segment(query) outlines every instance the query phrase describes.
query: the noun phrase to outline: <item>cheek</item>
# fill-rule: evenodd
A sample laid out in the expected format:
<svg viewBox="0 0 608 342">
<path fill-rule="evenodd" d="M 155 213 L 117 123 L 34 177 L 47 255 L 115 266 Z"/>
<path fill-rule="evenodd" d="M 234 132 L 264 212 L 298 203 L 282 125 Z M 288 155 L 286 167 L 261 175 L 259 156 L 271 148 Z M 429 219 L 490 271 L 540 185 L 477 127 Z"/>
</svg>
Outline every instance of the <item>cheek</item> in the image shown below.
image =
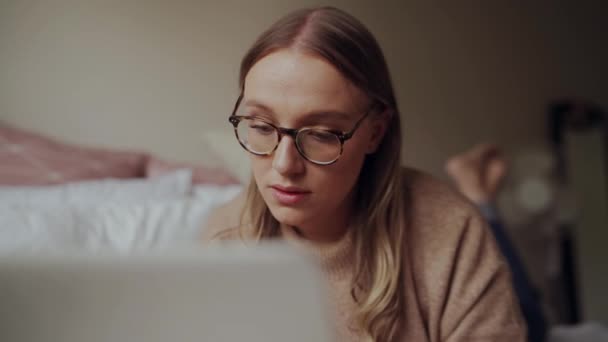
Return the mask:
<svg viewBox="0 0 608 342">
<path fill-rule="evenodd" d="M 303 181 L 303 185 L 307 186 L 327 200 L 334 199 L 341 199 L 347 195 L 356 181 L 365 158 L 365 153 L 361 146 L 361 142 L 353 139 L 345 144 L 343 153 L 339 160 L 334 164 L 327 166 L 318 166 L 310 164 L 306 164 L 306 172 Z M 255 181 L 259 184 L 264 185 L 273 175 L 273 157 L 262 157 L 250 155 L 250 164 Z M 326 190 L 331 188 L 331 192 Z"/>
<path fill-rule="evenodd" d="M 343 149 L 343 153 L 339 161 L 334 166 L 341 168 L 343 172 L 353 173 L 358 175 L 361 167 L 366 156 L 367 140 L 363 136 L 359 136 L 345 142 Z"/>
<path fill-rule="evenodd" d="M 256 181 L 263 179 L 265 174 L 267 174 L 271 170 L 272 166 L 272 159 L 267 157 L 261 157 L 253 155 L 250 155 L 250 162 L 251 170 L 253 174 Z"/>
<path fill-rule="evenodd" d="M 336 163 L 318 170 L 324 174 L 321 178 L 325 180 L 321 186 L 326 189 L 333 189 L 327 193 L 332 197 L 345 197 L 350 191 L 355 184 L 365 159 L 365 153 L 359 149 L 355 143 L 348 147 L 346 143 L 342 156 Z"/>
</svg>

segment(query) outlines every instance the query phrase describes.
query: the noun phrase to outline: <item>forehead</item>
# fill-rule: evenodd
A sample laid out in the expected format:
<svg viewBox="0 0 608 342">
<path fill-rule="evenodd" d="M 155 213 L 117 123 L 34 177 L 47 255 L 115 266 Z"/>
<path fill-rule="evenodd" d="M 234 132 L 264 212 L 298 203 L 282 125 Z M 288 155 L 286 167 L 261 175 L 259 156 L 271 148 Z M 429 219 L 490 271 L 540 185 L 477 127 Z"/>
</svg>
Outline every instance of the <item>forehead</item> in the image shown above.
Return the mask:
<svg viewBox="0 0 608 342">
<path fill-rule="evenodd" d="M 309 111 L 326 110 L 353 112 L 361 109 L 365 100 L 364 94 L 325 60 L 312 55 L 285 49 L 270 54 L 259 61 L 251 68 L 245 80 L 244 102 L 252 101 L 265 104 L 276 112 L 287 113 L 304 113 Z"/>
</svg>

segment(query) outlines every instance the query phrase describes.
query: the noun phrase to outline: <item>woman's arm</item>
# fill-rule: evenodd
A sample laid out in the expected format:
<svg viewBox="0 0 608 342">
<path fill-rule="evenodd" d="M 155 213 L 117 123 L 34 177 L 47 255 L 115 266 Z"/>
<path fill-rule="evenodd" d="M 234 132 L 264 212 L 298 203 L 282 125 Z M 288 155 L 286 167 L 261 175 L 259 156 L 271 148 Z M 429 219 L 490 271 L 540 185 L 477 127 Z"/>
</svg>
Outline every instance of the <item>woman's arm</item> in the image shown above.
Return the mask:
<svg viewBox="0 0 608 342">
<path fill-rule="evenodd" d="M 445 300 L 445 308 L 442 314 L 441 331 L 442 341 L 506 341 L 510 342 L 526 340 L 526 331 L 512 285 L 511 274 L 508 265 L 501 254 L 491 233 L 484 220 L 479 215 L 475 214 L 467 219 L 464 227 L 461 231 L 456 248 L 452 265 L 451 280 L 448 287 Z"/>
</svg>

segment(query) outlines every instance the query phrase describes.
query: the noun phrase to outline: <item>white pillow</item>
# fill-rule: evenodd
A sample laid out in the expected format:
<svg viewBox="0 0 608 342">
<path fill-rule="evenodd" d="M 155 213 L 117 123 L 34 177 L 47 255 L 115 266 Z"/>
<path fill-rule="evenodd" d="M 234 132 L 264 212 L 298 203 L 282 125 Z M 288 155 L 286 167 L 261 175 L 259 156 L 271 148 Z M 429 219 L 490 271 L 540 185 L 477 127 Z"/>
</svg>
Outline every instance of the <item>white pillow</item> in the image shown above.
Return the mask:
<svg viewBox="0 0 608 342">
<path fill-rule="evenodd" d="M 44 186 L 0 186 L 0 205 L 12 204 L 25 205 L 72 205 L 76 204 L 87 205 L 101 203 L 128 203 L 171 198 L 179 198 L 188 194 L 191 189 L 192 170 L 180 170 L 175 172 L 152 179 L 110 179 L 69 183 L 60 185 Z"/>
<path fill-rule="evenodd" d="M 197 185 L 193 187 L 192 194 L 198 201 L 204 201 L 219 202 L 223 203 L 228 201 L 233 198 L 239 193 L 245 189 L 242 185 L 217 185 L 209 184 L 207 185 Z"/>
<path fill-rule="evenodd" d="M 241 188 L 237 186 L 224 187 L 212 186 L 208 188 L 198 187 L 197 195 L 189 198 L 151 202 L 127 204 L 111 203 L 92 206 L 54 206 L 10 205 L 0 206 L 0 252 L 52 250 L 63 249 L 84 249 L 88 250 L 113 249 L 120 251 L 128 251 L 144 248 L 161 247 L 182 242 L 198 242 L 202 236 L 204 222 L 213 209 L 236 196 Z"/>
</svg>

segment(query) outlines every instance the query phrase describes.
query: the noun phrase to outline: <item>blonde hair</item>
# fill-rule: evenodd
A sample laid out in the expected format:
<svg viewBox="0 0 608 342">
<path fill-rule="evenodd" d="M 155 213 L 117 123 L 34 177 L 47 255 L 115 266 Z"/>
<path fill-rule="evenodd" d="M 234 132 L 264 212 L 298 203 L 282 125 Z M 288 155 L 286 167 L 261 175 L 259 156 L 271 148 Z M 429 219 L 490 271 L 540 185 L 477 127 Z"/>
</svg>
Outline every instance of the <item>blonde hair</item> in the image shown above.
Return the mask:
<svg viewBox="0 0 608 342">
<path fill-rule="evenodd" d="M 351 293 L 358 306 L 355 316 L 360 329 L 364 332 L 368 341 L 392 341 L 397 340 L 404 317 L 403 253 L 406 225 L 405 210 L 406 206 L 400 166 L 401 146 L 400 118 L 388 69 L 380 47 L 370 32 L 355 18 L 340 10 L 330 7 L 321 7 L 296 11 L 280 19 L 260 36 L 242 60 L 240 72 L 240 87 L 243 92 L 247 74 L 256 62 L 276 50 L 287 48 L 314 54 L 326 60 L 384 109 L 390 112 L 390 121 L 385 135 L 376 152 L 367 156 L 357 181 L 353 233 L 355 248 L 355 270 Z M 277 237 L 280 232 L 280 224 L 271 214 L 256 185 L 252 179 L 247 190 L 247 198 L 241 218 L 240 236 L 249 235 L 255 240 Z"/>
</svg>

